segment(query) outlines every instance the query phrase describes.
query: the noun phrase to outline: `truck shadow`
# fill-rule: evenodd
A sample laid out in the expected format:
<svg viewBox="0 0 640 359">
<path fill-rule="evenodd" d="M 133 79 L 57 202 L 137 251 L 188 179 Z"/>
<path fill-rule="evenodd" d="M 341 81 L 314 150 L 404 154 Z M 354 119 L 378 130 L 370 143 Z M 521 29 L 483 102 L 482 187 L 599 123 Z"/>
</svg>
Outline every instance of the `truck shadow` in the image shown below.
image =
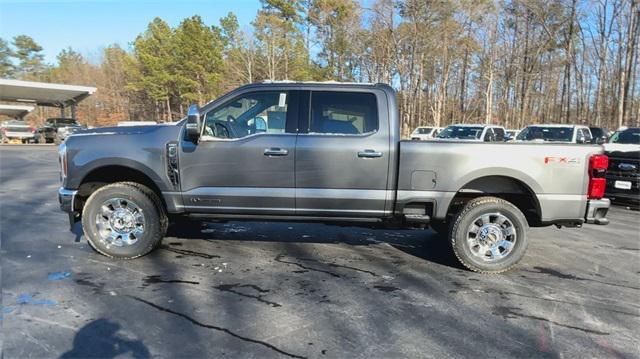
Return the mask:
<svg viewBox="0 0 640 359">
<path fill-rule="evenodd" d="M 167 238 L 174 238 L 213 241 L 214 240 L 291 243 L 332 244 L 343 243 L 351 246 L 388 245 L 413 257 L 430 262 L 458 269 L 464 269 L 456 259 L 446 238 L 429 229 L 388 229 L 332 225 L 327 225 L 320 223 L 282 222 L 211 222 L 206 220 L 182 219 L 171 224 L 164 242 L 168 242 Z"/>
</svg>

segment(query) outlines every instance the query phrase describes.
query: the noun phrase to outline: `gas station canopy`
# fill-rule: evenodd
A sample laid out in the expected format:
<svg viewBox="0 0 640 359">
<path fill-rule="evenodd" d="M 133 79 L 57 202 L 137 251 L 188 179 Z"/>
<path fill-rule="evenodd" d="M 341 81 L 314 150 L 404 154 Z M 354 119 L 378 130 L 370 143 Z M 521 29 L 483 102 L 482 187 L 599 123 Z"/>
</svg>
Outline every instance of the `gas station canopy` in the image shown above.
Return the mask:
<svg viewBox="0 0 640 359">
<path fill-rule="evenodd" d="M 31 106 L 13 105 L 0 104 L 0 115 L 3 115 L 14 118 L 22 118 L 30 112 L 35 108 Z"/>
<path fill-rule="evenodd" d="M 0 101 L 9 101 L 33 103 L 42 106 L 49 106 L 62 108 L 70 106 L 73 106 L 95 92 L 97 88 L 93 87 L 71 85 L 47 83 L 6 79 L 0 79 Z"/>
</svg>

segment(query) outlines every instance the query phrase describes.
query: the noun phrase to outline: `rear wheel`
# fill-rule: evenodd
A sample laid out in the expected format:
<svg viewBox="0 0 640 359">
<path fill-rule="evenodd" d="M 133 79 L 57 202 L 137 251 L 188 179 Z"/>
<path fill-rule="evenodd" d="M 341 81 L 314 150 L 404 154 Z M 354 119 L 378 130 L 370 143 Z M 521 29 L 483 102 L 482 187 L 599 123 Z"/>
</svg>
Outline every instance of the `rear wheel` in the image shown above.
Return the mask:
<svg viewBox="0 0 640 359">
<path fill-rule="evenodd" d="M 158 245 L 165 233 L 167 220 L 166 215 L 157 196 L 148 188 L 138 184 L 126 183 L 116 183 L 102 187 L 94 192 L 88 199 L 83 209 L 82 223 L 84 232 L 90 245 L 100 253 L 113 258 L 130 259 L 145 255 Z"/>
<path fill-rule="evenodd" d="M 528 228 L 526 219 L 520 210 L 511 203 L 497 197 L 482 197 L 470 200 L 456 217 L 451 229 L 450 236 L 451 244 L 454 252 L 459 261 L 470 270 L 483 273 L 500 273 L 508 270 L 515 266 L 524 256 L 528 244 L 526 232 Z"/>
</svg>

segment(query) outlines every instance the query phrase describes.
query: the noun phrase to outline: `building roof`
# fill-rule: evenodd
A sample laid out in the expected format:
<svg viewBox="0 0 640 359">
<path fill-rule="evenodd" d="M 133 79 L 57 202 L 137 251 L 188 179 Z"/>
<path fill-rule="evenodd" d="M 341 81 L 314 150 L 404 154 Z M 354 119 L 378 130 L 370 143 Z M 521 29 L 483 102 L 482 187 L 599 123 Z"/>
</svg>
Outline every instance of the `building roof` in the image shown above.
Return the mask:
<svg viewBox="0 0 640 359">
<path fill-rule="evenodd" d="M 32 103 L 43 106 L 65 107 L 81 101 L 92 94 L 96 91 L 95 87 L 47 83 L 6 79 L 0 79 L 0 101 L 11 101 Z"/>
<path fill-rule="evenodd" d="M 5 115 L 10 117 L 19 118 L 23 117 L 34 109 L 34 106 L 14 105 L 0 104 L 0 115 Z"/>
</svg>

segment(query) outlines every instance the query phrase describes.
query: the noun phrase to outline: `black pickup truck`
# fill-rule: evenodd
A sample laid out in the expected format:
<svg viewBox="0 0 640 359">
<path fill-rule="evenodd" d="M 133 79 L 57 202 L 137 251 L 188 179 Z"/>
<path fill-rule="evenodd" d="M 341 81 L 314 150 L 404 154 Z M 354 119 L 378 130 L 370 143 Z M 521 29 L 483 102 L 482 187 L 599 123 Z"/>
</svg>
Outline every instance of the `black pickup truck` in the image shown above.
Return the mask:
<svg viewBox="0 0 640 359">
<path fill-rule="evenodd" d="M 509 269 L 522 258 L 527 248 L 527 226 L 580 226 L 584 223 L 607 224 L 608 200 L 603 198 L 607 159 L 600 146 L 557 144 L 519 144 L 448 141 L 401 141 L 395 91 L 383 84 L 289 83 L 266 83 L 243 86 L 200 108 L 192 105 L 186 118 L 175 124 L 94 129 L 80 132 L 69 137 L 59 148 L 62 177 L 59 199 L 63 210 L 68 211 L 72 223 L 81 219 L 86 238 L 98 252 L 117 258 L 134 258 L 148 253 L 162 240 L 171 216 L 196 215 L 224 219 L 292 220 L 351 223 L 355 225 L 432 227 L 449 240 L 457 257 L 467 267 L 478 272 L 495 273 Z"/>
</svg>

